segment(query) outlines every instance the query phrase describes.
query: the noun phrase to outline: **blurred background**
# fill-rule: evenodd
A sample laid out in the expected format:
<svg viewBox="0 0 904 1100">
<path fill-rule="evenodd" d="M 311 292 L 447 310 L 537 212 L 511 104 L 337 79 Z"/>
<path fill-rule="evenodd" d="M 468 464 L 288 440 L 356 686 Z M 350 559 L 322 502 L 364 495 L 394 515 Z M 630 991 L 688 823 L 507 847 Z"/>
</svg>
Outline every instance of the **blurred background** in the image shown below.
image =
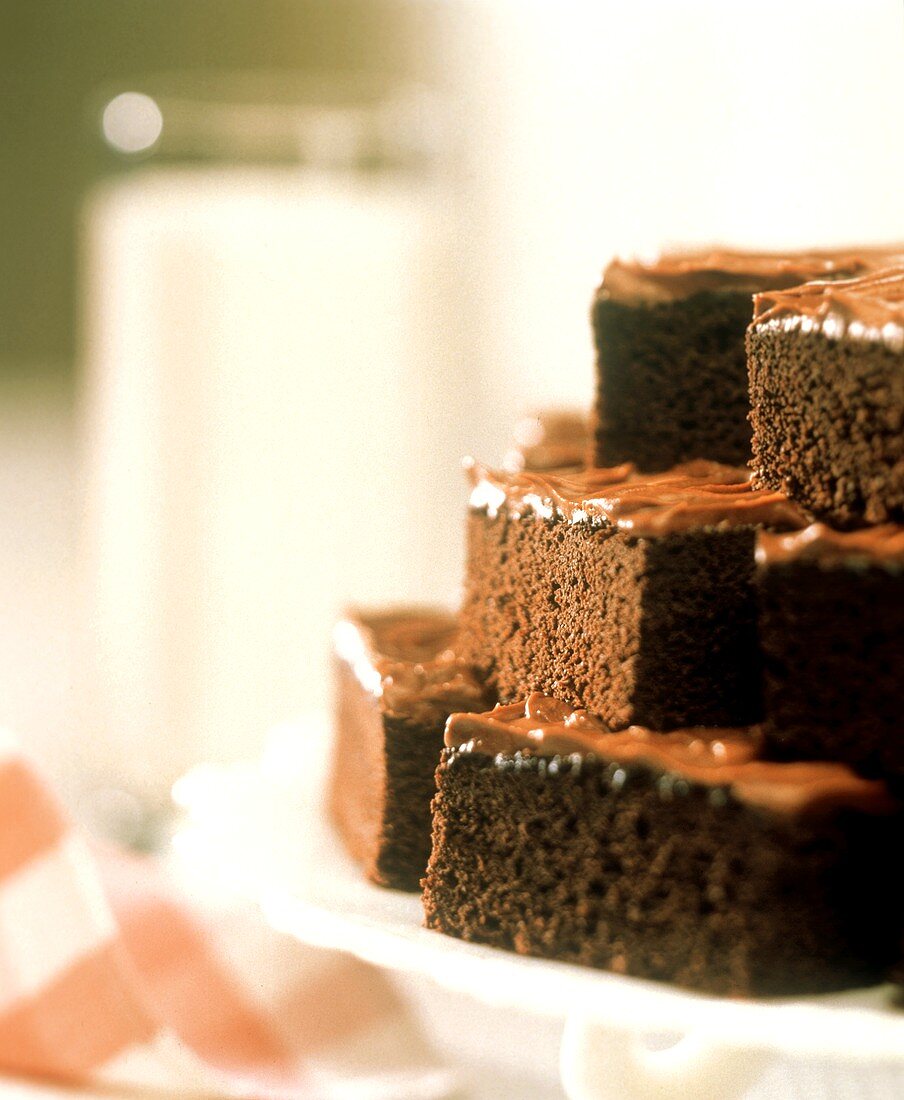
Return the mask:
<svg viewBox="0 0 904 1100">
<path fill-rule="evenodd" d="M 763 248 L 904 240 L 904 150 L 899 133 L 904 90 L 904 11 L 899 0 L 763 0 L 757 5 L 546 0 L 82 0 L 4 0 L 0 74 L 0 723 L 19 730 L 80 816 L 102 829 L 145 828 L 144 809 L 164 800 L 171 780 L 195 761 L 253 756 L 273 722 L 326 706 L 328 625 L 343 602 L 456 601 L 461 571 L 462 453 L 498 459 L 521 412 L 552 404 L 588 406 L 594 378 L 587 308 L 604 263 L 615 252 L 712 241 Z"/>
</svg>

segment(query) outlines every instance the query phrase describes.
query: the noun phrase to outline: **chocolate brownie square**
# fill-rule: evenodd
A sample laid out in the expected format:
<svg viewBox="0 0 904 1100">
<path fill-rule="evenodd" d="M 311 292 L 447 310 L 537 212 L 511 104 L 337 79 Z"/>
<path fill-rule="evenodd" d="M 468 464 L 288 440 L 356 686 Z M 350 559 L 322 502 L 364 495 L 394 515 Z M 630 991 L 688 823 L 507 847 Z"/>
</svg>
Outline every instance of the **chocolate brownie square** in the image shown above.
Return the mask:
<svg viewBox="0 0 904 1100">
<path fill-rule="evenodd" d="M 433 848 L 424 884 L 426 926 L 449 935 L 510 950 L 727 995 L 802 994 L 872 984 L 882 980 L 899 951 L 902 899 L 899 878 L 887 870 L 901 848 L 901 813 L 881 782 L 860 779 L 841 765 L 767 763 L 756 760 L 756 741 L 745 731 L 695 729 L 657 734 L 636 727 L 614 735 L 586 714 L 537 695 L 483 715 L 457 715 L 450 718 L 434 803 Z"/>
<path fill-rule="evenodd" d="M 904 730 L 901 707 L 904 684 L 904 526 L 886 525 L 842 533 L 816 523 L 795 535 L 761 534 L 757 550 L 757 577 L 764 672 L 764 731 L 771 754 L 785 758 L 839 760 L 866 774 L 904 780 Z"/>
<path fill-rule="evenodd" d="M 456 621 L 447 613 L 432 609 L 400 608 L 382 611 L 350 613 L 335 626 L 334 641 L 336 692 L 333 748 L 328 800 L 329 813 L 349 853 L 361 864 L 367 877 L 378 884 L 405 890 L 417 890 L 430 852 L 430 804 L 446 719 L 452 711 L 480 706 L 490 697 L 455 651 Z"/>
<path fill-rule="evenodd" d="M 760 675 L 753 580 L 755 531 L 759 525 L 788 529 L 803 526 L 807 517 L 780 493 L 752 491 L 745 471 L 698 461 L 660 475 L 640 475 L 629 466 L 567 472 L 506 474 L 473 465 L 465 591 L 461 617 L 460 654 L 506 702 L 538 689 L 595 712 L 616 729 L 636 722 L 661 730 L 687 725 L 744 725 L 760 717 Z"/>
<path fill-rule="evenodd" d="M 794 286 L 807 280 L 861 274 L 886 258 L 887 250 L 774 254 L 730 251 L 672 252 L 651 260 L 614 260 L 607 268 L 593 304 L 592 317 L 597 353 L 597 376 L 595 464 L 605 466 L 631 461 L 644 471 L 660 471 L 690 459 L 705 458 L 733 465 L 747 464 L 750 454 L 748 379 L 743 337 L 752 316 L 753 293 Z"/>
<path fill-rule="evenodd" d="M 847 528 L 869 524 L 904 521 L 904 266 L 852 280 L 814 283 L 784 291 L 757 295 L 754 320 L 747 334 L 749 367 L 754 483 L 759 487 L 780 488 L 834 527 Z"/>
</svg>

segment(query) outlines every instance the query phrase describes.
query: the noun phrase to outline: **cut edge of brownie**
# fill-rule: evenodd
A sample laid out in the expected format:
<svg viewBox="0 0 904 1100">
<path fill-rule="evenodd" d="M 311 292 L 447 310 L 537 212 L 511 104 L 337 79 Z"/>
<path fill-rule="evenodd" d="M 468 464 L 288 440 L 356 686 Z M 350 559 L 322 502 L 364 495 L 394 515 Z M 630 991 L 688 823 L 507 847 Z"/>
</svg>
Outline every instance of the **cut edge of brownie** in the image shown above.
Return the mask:
<svg viewBox="0 0 904 1100">
<path fill-rule="evenodd" d="M 757 525 L 802 526 L 808 517 L 779 494 L 757 494 L 750 489 L 744 471 L 700 461 L 657 475 L 641 475 L 629 466 L 579 471 L 511 474 L 473 467 L 465 593 L 461 616 L 461 655 L 479 670 L 503 701 L 539 689 L 595 711 L 614 727 L 640 723 L 661 729 L 690 724 L 748 724 L 760 716 L 759 664 L 755 633 L 754 532 Z"/>
<path fill-rule="evenodd" d="M 350 855 L 376 885 L 417 892 L 430 850 L 430 804 L 434 791 L 434 774 L 442 748 L 445 722 L 451 711 L 492 701 L 483 687 L 453 650 L 458 625 L 453 615 L 436 609 L 407 607 L 370 611 L 351 611 L 337 625 L 334 658 L 336 691 L 333 750 L 328 788 L 328 813 Z"/>
<path fill-rule="evenodd" d="M 754 318 L 746 336 L 753 435 L 751 467 L 754 485 L 783 490 L 818 517 L 841 529 L 904 520 L 904 266 L 857 279 L 817 283 L 756 296 Z"/>
<path fill-rule="evenodd" d="M 891 262 L 901 251 L 894 245 L 772 253 L 713 248 L 665 252 L 649 259 L 614 259 L 607 267 L 591 309 L 597 356 L 594 462 L 603 466 L 632 460 L 643 470 L 663 470 L 685 460 L 703 457 L 732 464 L 745 464 L 750 458 L 751 430 L 748 421 L 748 379 L 743 336 L 753 314 L 753 295 L 759 292 L 790 288 L 813 279 L 831 280 L 870 272 Z"/>
<path fill-rule="evenodd" d="M 732 465 L 746 465 L 751 455 L 747 369 L 743 336 L 752 315 L 752 292 L 704 291 L 676 301 L 633 305 L 598 297 L 593 306 L 593 324 L 597 353 L 597 370 L 594 428 L 594 464 L 605 466 L 631 461 L 644 471 L 661 471 L 688 460 L 704 458 Z"/>
<path fill-rule="evenodd" d="M 886 817 L 892 807 L 883 786 L 850 777 L 825 801 L 796 803 L 793 812 L 749 802 L 750 790 L 735 783 L 699 782 L 676 767 L 652 766 L 647 759 L 619 759 L 619 752 L 566 752 L 568 736 L 586 736 L 580 715 L 559 725 L 567 740 L 554 755 L 492 741 L 481 745 L 480 717 L 454 716 L 437 776 L 432 853 L 424 883 L 424 919 L 429 928 L 470 941 L 726 995 L 789 995 L 836 990 L 881 982 L 898 954 L 902 892 L 888 877 L 888 859 L 901 840 L 900 816 Z M 786 775 L 851 774 L 833 765 L 755 765 L 755 769 L 782 769 Z M 542 713 L 526 725 L 544 732 Z"/>
<path fill-rule="evenodd" d="M 837 759 L 865 774 L 881 776 L 899 786 L 904 784 L 904 739 L 901 732 L 901 679 L 904 674 L 904 526 L 886 525 L 842 533 L 815 523 L 803 531 L 788 535 L 760 534 L 757 549 L 757 582 L 760 641 L 764 665 L 764 732 L 769 753 L 781 759 Z"/>
</svg>

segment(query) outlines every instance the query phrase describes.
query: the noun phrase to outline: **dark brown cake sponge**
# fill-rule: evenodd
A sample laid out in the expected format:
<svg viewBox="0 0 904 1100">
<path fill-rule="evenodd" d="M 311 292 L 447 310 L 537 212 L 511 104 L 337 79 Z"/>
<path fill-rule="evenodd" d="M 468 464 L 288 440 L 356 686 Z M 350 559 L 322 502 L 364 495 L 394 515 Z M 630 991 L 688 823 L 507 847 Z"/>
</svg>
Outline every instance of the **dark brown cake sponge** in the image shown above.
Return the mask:
<svg viewBox="0 0 904 1100">
<path fill-rule="evenodd" d="M 816 283 L 755 296 L 755 319 L 747 334 L 753 453 L 753 482 L 760 487 L 780 488 L 818 517 L 841 529 L 904 519 L 904 267 L 849 280 Z"/>
<path fill-rule="evenodd" d="M 631 461 L 644 471 L 663 470 L 690 459 L 704 458 L 741 466 L 749 460 L 751 438 L 744 333 L 752 317 L 752 295 L 756 292 L 793 287 L 809 280 L 857 275 L 888 264 L 899 246 L 824 251 L 769 253 L 716 249 L 672 251 L 647 259 L 617 259 L 609 263 L 591 309 L 597 354 L 595 463 L 602 466 Z"/>
<path fill-rule="evenodd" d="M 594 463 L 605 466 L 631 461 L 644 471 L 664 470 L 678 463 L 701 457 L 733 465 L 744 465 L 749 460 L 751 435 L 743 336 L 752 314 L 751 293 L 707 290 L 681 300 L 635 305 L 598 297 L 592 312 L 597 354 L 597 376 Z"/>
<path fill-rule="evenodd" d="M 758 525 L 802 526 L 806 516 L 780 494 L 752 492 L 745 471 L 700 461 L 657 475 L 640 474 L 632 467 L 510 474 L 474 466 L 460 644 L 462 657 L 481 671 L 503 701 L 538 689 L 593 711 L 614 727 L 637 723 L 661 729 L 685 725 L 742 725 L 758 719 L 760 683 L 753 584 L 753 536 Z"/>
<path fill-rule="evenodd" d="M 688 724 L 731 725 L 756 721 L 760 712 L 760 678 L 752 582 L 754 531 L 687 532 L 645 541 L 600 528 L 531 520 L 520 522 L 473 513 L 468 518 L 469 564 L 462 615 L 462 655 L 479 669 L 501 699 L 510 700 L 537 689 L 598 713 L 615 728 L 637 722 L 660 730 Z"/>
<path fill-rule="evenodd" d="M 844 529 L 865 524 L 904 521 L 904 356 L 884 345 L 864 346 L 862 342 L 831 339 L 821 332 L 788 331 L 774 326 L 751 329 L 747 339 L 753 443 L 753 481 L 759 487 L 781 489 L 818 517 Z"/>
<path fill-rule="evenodd" d="M 816 818 L 772 814 L 736 801 L 724 787 L 705 787 L 634 764 L 625 765 L 577 756 L 545 758 L 521 752 L 499 757 L 447 749 L 437 774 L 432 855 L 424 885 L 426 926 L 460 938 L 512 950 L 728 995 L 798 994 L 859 986 L 881 981 L 896 953 L 900 922 L 900 886 L 887 875 L 888 862 L 900 841 L 900 828 L 886 820 L 842 811 Z"/>
<path fill-rule="evenodd" d="M 380 611 L 351 612 L 336 626 L 334 650 L 335 682 L 334 740 L 328 792 L 328 812 L 347 850 L 361 866 L 366 876 L 377 884 L 412 891 L 417 891 L 430 851 L 430 804 L 434 791 L 434 774 L 442 747 L 445 722 L 452 711 L 485 703 L 491 698 L 452 648 L 458 628 L 453 616 L 435 609 L 393 608 Z"/>
<path fill-rule="evenodd" d="M 772 756 L 789 759 L 836 759 L 865 774 L 883 776 L 899 785 L 904 781 L 904 729 L 901 706 L 904 683 L 904 527 L 890 524 L 841 533 L 817 523 L 794 535 L 760 535 L 757 552 L 759 628 L 764 667 L 764 735 Z"/>
</svg>

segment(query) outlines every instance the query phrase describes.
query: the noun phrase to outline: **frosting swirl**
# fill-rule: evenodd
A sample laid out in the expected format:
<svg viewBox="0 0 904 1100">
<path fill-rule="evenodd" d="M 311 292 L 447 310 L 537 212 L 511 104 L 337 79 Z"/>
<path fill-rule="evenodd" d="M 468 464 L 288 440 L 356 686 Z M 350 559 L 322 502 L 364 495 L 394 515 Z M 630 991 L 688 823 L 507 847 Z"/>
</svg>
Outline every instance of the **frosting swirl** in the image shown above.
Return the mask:
<svg viewBox="0 0 904 1100">
<path fill-rule="evenodd" d="M 892 813 L 897 807 L 882 782 L 861 779 L 844 765 L 818 762 L 777 764 L 757 759 L 760 743 L 755 730 L 694 728 L 661 733 L 634 726 L 615 733 L 585 711 L 573 710 L 557 700 L 535 692 L 522 701 L 481 714 L 452 714 L 447 723 L 444 744 L 459 751 L 505 756 L 519 752 L 546 757 L 588 753 L 616 764 L 640 762 L 655 770 L 708 786 L 727 786 L 737 800 L 779 813 L 799 813 L 836 806 L 850 806 L 874 813 Z"/>
<path fill-rule="evenodd" d="M 666 251 L 653 258 L 614 259 L 606 269 L 597 297 L 630 304 L 674 301 L 705 291 L 755 292 L 795 286 L 809 280 L 857 276 L 885 265 L 904 255 L 903 245 L 777 253 L 722 249 Z"/>
<path fill-rule="evenodd" d="M 820 562 L 827 564 L 842 564 L 860 561 L 882 565 L 904 565 L 904 525 L 884 524 L 851 531 L 837 531 L 821 523 L 814 523 L 800 531 L 782 534 L 760 531 L 757 542 L 756 560 L 760 567 L 790 561 Z"/>
<path fill-rule="evenodd" d="M 799 528 L 809 521 L 805 512 L 779 491 L 752 489 L 747 471 L 704 460 L 687 462 L 661 474 L 640 474 L 632 464 L 572 471 L 506 473 L 490 469 L 466 459 L 466 465 L 472 484 L 470 507 L 494 518 L 503 511 L 516 518 L 532 513 L 542 519 L 601 525 L 640 537 L 654 537 L 706 526 L 741 526 L 764 525 L 785 528 Z"/>
<path fill-rule="evenodd" d="M 831 338 L 850 337 L 884 342 L 897 351 L 904 350 L 904 263 L 856 278 L 832 281 L 818 281 L 782 290 L 773 290 L 755 295 L 752 329 L 772 324 L 787 328 L 799 328 L 804 331 L 818 330 Z"/>
<path fill-rule="evenodd" d="M 457 634 L 457 621 L 447 613 L 427 608 L 398 608 L 373 612 L 350 612 L 335 624 L 333 638 L 335 655 L 350 667 L 363 687 L 377 698 L 385 711 L 412 717 L 444 717 L 454 709 L 487 705 L 489 695 L 470 666 L 457 656 L 454 646 Z"/>
</svg>

